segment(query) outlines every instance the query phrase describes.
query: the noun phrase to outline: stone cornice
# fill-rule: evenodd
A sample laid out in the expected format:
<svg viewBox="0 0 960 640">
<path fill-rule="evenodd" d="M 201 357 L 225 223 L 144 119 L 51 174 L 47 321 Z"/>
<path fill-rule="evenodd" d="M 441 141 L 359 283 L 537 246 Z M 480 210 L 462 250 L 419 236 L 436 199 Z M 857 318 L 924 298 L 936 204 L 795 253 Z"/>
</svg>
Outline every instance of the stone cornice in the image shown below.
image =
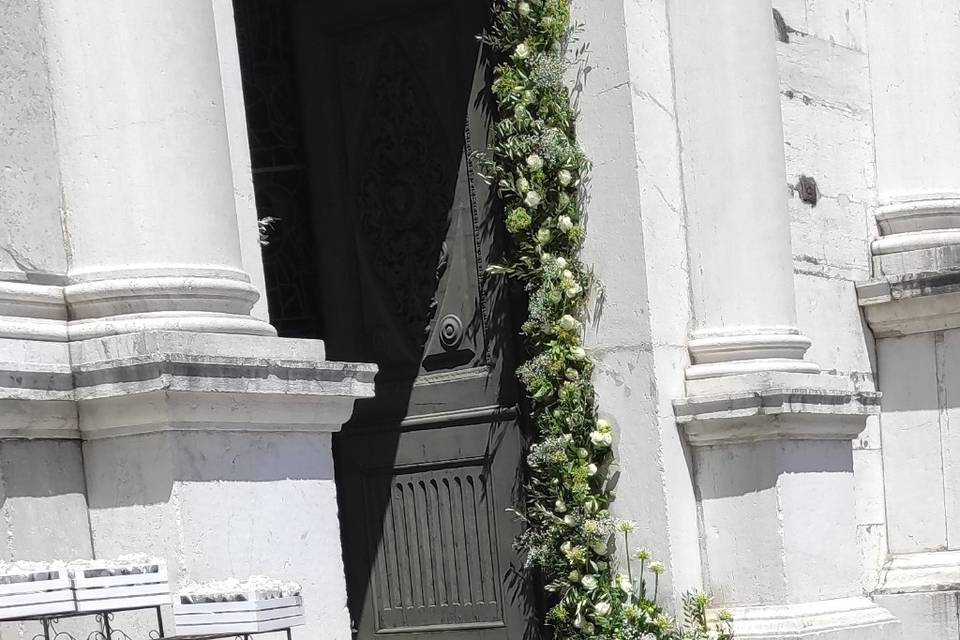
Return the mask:
<svg viewBox="0 0 960 640">
<path fill-rule="evenodd" d="M 912 273 L 890 276 L 856 285 L 858 298 L 868 324 L 876 337 L 881 338 L 944 330 L 960 327 L 960 269 L 940 272 Z"/>
<path fill-rule="evenodd" d="M 769 440 L 851 440 L 864 429 L 866 416 L 879 413 L 881 393 L 875 391 L 858 389 L 847 379 L 825 374 L 802 374 L 779 372 L 725 377 L 688 387 L 689 396 L 674 402 L 675 415 L 691 445 L 698 446 Z"/>
<path fill-rule="evenodd" d="M 0 426 L 0 437 L 99 437 L 169 430 L 336 430 L 349 418 L 355 399 L 374 396 L 375 365 L 327 361 L 322 341 L 221 334 L 159 331 L 123 334 L 67 344 L 38 341 L 6 340 L 7 363 L 0 361 L 0 402 L 6 418 Z M 17 415 L 33 416 L 33 420 L 17 419 Z"/>
</svg>

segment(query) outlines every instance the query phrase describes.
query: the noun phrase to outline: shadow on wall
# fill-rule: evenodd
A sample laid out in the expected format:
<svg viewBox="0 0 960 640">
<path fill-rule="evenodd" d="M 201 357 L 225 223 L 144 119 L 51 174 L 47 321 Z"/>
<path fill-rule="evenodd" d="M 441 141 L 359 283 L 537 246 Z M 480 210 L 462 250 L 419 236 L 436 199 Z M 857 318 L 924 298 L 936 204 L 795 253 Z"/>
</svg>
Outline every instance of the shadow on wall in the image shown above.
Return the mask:
<svg viewBox="0 0 960 640">
<path fill-rule="evenodd" d="M 289 481 L 334 482 L 333 462 L 330 450 L 330 433 L 169 432 L 91 441 L 84 444 L 84 459 L 86 466 L 89 507 L 94 509 L 166 503 L 170 500 L 174 483 L 215 483 L 219 482 L 258 483 Z"/>
<path fill-rule="evenodd" d="M 0 440 L 0 471 L 2 499 L 5 503 L 7 498 L 32 497 L 39 498 L 85 493 L 85 488 L 82 455 L 80 441 L 72 440 Z"/>
<path fill-rule="evenodd" d="M 840 440 L 819 440 L 775 441 L 769 441 L 719 447 L 699 447 L 695 449 L 696 471 L 700 501 L 741 496 L 774 488 L 783 474 L 853 473 L 853 463 L 852 452 L 848 442 Z"/>
</svg>

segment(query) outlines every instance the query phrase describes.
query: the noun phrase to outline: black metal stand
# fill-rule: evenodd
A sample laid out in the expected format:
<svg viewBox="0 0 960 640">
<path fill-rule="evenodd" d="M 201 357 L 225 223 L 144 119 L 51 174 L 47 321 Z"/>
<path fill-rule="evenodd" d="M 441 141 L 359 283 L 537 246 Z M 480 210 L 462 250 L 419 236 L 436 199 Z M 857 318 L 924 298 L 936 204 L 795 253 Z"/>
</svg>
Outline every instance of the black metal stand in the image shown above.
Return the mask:
<svg viewBox="0 0 960 640">
<path fill-rule="evenodd" d="M 2 622 L 39 622 L 42 629 L 41 633 L 34 636 L 32 640 L 134 640 L 127 633 L 113 626 L 114 615 L 121 612 L 154 611 L 156 616 L 157 626 L 156 630 L 149 632 L 149 639 L 158 640 L 164 636 L 161 605 L 151 607 L 139 607 L 119 609 L 107 611 L 73 612 L 8 619 L 3 619 Z M 97 622 L 98 629 L 94 630 L 84 637 L 78 637 L 66 631 L 58 630 L 57 626 L 64 620 L 85 617 L 94 617 Z"/>
<path fill-rule="evenodd" d="M 42 633 L 33 636 L 32 640 L 135 640 L 121 629 L 114 628 L 114 614 L 124 612 L 155 610 L 157 629 L 149 632 L 149 640 L 252 640 L 253 637 L 269 633 L 284 633 L 287 640 L 292 640 L 292 629 L 288 627 L 265 632 L 212 634 L 204 635 L 187 635 L 165 636 L 164 631 L 161 606 L 141 607 L 93 612 L 73 612 L 2 620 L 2 622 L 39 622 L 42 628 Z M 98 624 L 98 629 L 89 633 L 86 637 L 78 637 L 56 628 L 63 620 L 83 617 L 94 617 Z"/>
</svg>

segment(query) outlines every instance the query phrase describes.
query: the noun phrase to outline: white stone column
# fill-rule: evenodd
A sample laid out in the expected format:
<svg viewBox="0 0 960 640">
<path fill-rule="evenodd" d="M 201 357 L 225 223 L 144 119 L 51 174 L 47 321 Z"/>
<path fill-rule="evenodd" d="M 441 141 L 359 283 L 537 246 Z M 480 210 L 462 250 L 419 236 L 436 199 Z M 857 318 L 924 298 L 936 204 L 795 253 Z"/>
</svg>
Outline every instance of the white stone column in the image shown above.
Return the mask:
<svg viewBox="0 0 960 640">
<path fill-rule="evenodd" d="M 811 342 L 797 330 L 782 128 L 774 34 L 769 0 L 739 0 L 732 2 L 707 2 L 696 8 L 674 6 L 671 21 L 678 112 L 688 219 L 688 236 L 695 325 L 689 346 L 693 365 L 686 371 L 689 380 L 761 371 L 818 372 L 819 367 L 802 359 Z"/>
<path fill-rule="evenodd" d="M 68 285 L 64 291 L 70 313 L 70 339 L 78 340 L 134 330 L 167 329 L 272 335 L 271 326 L 248 315 L 259 294 L 243 270 L 226 125 L 213 3 L 190 0 L 44 0 L 43 7 L 63 190 L 63 221 L 68 250 Z"/>
<path fill-rule="evenodd" d="M 773 16 L 770 0 L 733 0 L 702 3 L 693 10 L 685 3 L 671 3 L 670 22 L 687 219 L 690 274 L 694 319 L 689 348 L 692 365 L 686 370 L 686 398 L 674 402 L 676 416 L 691 446 L 701 531 L 704 585 L 719 605 L 733 610 L 735 636 L 746 639 L 893 640 L 900 637 L 897 619 L 864 597 L 860 589 L 851 440 L 865 427 L 866 415 L 877 411 L 878 393 L 854 388 L 849 379 L 819 374 L 819 366 L 803 359 L 811 343 L 797 328 L 797 322 Z"/>
</svg>

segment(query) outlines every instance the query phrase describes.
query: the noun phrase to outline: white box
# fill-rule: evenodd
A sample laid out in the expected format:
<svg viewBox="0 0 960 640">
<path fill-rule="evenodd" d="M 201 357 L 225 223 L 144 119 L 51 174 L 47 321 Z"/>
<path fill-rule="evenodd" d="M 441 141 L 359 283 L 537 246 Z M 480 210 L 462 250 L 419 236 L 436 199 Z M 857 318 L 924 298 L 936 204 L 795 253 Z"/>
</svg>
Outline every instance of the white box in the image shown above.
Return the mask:
<svg viewBox="0 0 960 640">
<path fill-rule="evenodd" d="M 301 595 L 289 597 L 261 600 L 191 603 L 175 602 L 174 607 L 174 620 L 177 634 L 257 633 L 279 630 L 304 624 L 304 609 Z"/>
<path fill-rule="evenodd" d="M 0 575 L 0 620 L 8 620 L 22 617 L 71 613 L 77 611 L 74 598 L 66 572 L 60 568 L 51 570 L 23 571 Z"/>
<path fill-rule="evenodd" d="M 88 612 L 152 607 L 165 605 L 170 602 L 170 587 L 165 567 L 159 566 L 157 571 L 141 573 L 129 573 L 118 575 L 97 575 L 104 570 L 95 568 L 74 569 L 71 578 L 75 596 L 77 611 Z"/>
</svg>

